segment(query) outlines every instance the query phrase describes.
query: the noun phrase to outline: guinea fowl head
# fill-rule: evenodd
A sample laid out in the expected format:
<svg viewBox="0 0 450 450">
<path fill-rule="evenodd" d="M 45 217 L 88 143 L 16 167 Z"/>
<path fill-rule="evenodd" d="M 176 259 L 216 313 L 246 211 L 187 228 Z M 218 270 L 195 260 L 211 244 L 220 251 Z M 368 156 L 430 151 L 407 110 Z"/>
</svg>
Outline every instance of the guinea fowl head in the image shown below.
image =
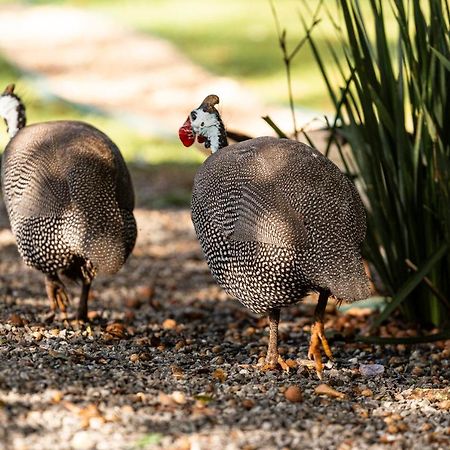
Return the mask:
<svg viewBox="0 0 450 450">
<path fill-rule="evenodd" d="M 26 122 L 25 107 L 18 96 L 14 92 L 15 84 L 9 84 L 1 95 L 0 98 L 0 115 L 5 121 L 10 138 L 14 137 L 17 132 L 23 127 L 25 126 Z"/>
<path fill-rule="evenodd" d="M 191 146 L 195 141 L 196 136 L 199 143 L 203 143 L 206 148 L 210 148 L 212 153 L 228 145 L 225 128 L 215 105 L 219 103 L 219 97 L 215 95 L 208 95 L 199 107 L 191 112 L 183 125 L 179 130 L 179 138 L 186 147 Z"/>
</svg>

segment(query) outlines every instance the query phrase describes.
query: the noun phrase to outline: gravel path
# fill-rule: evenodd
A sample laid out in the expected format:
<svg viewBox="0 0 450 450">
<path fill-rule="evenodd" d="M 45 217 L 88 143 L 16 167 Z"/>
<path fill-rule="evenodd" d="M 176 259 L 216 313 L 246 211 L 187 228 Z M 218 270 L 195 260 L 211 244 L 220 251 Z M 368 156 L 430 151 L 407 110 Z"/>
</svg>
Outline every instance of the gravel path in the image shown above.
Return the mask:
<svg viewBox="0 0 450 450">
<path fill-rule="evenodd" d="M 335 366 L 325 371 L 324 383 L 335 390 L 322 395 L 317 392 L 320 381 L 305 362 L 313 305 L 311 301 L 282 311 L 281 350 L 293 366 L 289 373 L 261 371 L 254 367 L 267 348 L 266 321 L 252 314 L 226 295 L 215 285 L 203 260 L 186 210 L 157 210 L 137 209 L 139 236 L 135 253 L 118 276 L 96 279 L 90 304 L 91 325 L 82 327 L 61 318 L 49 322 L 42 275 L 21 264 L 4 216 L 0 223 L 0 449 L 189 449 L 193 450 L 228 449 L 444 449 L 450 446 L 450 371 L 449 367 L 450 341 L 430 345 L 381 347 L 334 340 Z M 366 325 L 367 316 L 351 310 L 346 316 L 331 307 L 327 327 L 338 332 L 338 336 L 348 336 Z M 383 365 L 384 372 L 378 376 L 366 377 L 362 365 Z"/>
</svg>

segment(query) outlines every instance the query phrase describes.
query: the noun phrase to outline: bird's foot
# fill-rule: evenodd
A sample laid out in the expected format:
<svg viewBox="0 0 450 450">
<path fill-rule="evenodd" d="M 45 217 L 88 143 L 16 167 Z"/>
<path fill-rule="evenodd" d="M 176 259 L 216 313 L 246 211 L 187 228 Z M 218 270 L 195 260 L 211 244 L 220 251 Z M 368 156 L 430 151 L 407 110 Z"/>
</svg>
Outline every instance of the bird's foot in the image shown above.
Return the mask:
<svg viewBox="0 0 450 450">
<path fill-rule="evenodd" d="M 277 368 L 281 367 L 282 371 L 289 372 L 290 367 L 289 366 L 284 360 L 277 352 L 277 353 L 269 355 L 270 354 L 267 355 L 263 365 L 261 366 L 261 370 L 266 371 L 272 370 L 276 370 Z"/>
<path fill-rule="evenodd" d="M 47 276 L 45 280 L 46 289 L 47 295 L 50 301 L 52 311 L 59 310 L 64 314 L 66 313 L 66 308 L 70 303 L 69 297 L 66 292 L 64 284 L 57 278 Z"/>
<path fill-rule="evenodd" d="M 323 365 L 322 361 L 321 352 L 321 347 L 322 347 L 327 357 L 333 362 L 333 356 L 331 350 L 324 333 L 324 326 L 323 322 L 318 321 L 314 323 L 311 329 L 311 337 L 310 344 L 308 352 L 308 357 L 315 362 L 316 373 L 321 381 L 322 379 Z"/>
</svg>

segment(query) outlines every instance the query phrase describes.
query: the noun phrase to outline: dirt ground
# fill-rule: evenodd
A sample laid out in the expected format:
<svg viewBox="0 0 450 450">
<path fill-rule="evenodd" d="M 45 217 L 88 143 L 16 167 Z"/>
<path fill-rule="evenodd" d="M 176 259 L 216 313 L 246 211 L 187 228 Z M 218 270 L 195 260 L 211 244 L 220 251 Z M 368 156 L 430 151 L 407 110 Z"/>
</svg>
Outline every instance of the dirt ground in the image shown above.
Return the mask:
<svg viewBox="0 0 450 450">
<path fill-rule="evenodd" d="M 82 327 L 58 317 L 49 321 L 42 274 L 24 266 L 19 257 L 2 206 L 0 216 L 0 447 L 4 449 L 248 449 L 444 449 L 450 446 L 450 371 L 449 366 L 450 342 L 413 346 L 376 346 L 344 342 L 368 323 L 367 310 L 355 311 L 345 315 L 330 307 L 327 328 L 336 332 L 332 344 L 336 359 L 334 366 L 325 370 L 324 383 L 336 391 L 321 393 L 320 382 L 306 361 L 309 331 L 314 304 L 308 302 L 282 311 L 280 346 L 285 358 L 293 360 L 291 372 L 263 372 L 256 367 L 259 358 L 264 355 L 267 343 L 266 320 L 254 315 L 224 293 L 212 280 L 194 235 L 187 208 L 159 210 L 146 208 L 159 188 L 152 185 L 141 171 L 135 174 L 139 203 L 136 213 L 139 235 L 135 251 L 125 266 L 116 276 L 99 278 L 95 281 L 90 306 L 91 324 Z M 368 377 L 366 365 L 383 370 L 380 375 Z M 78 286 L 71 286 L 75 305 Z M 301 392 L 293 396 L 291 386 L 296 386 Z"/>
</svg>

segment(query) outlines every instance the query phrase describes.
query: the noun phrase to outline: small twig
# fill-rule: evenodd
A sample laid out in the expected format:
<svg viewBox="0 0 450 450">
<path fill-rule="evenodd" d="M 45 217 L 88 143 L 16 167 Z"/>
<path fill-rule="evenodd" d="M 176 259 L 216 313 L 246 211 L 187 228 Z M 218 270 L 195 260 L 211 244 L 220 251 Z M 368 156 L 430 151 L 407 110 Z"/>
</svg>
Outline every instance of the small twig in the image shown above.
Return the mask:
<svg viewBox="0 0 450 450">
<path fill-rule="evenodd" d="M 435 287 L 429 278 L 425 276 L 423 280 L 428 287 L 439 300 L 449 309 L 450 309 L 450 303 L 448 299 Z M 407 258 L 405 261 L 406 265 L 410 268 L 416 272 L 418 271 L 418 267 L 410 260 Z"/>
<path fill-rule="evenodd" d="M 270 4 L 275 21 L 279 44 L 282 51 L 284 65 L 285 65 L 287 81 L 289 102 L 292 118 L 294 131 L 293 135 L 296 140 L 298 140 L 298 133 L 295 109 L 295 105 L 292 85 L 291 64 L 296 55 L 303 46 L 308 40 L 313 29 L 320 21 L 317 17 L 322 6 L 323 0 L 320 1 L 313 15 L 312 24 L 306 31 L 306 35 L 301 39 L 290 53 L 288 51 L 286 38 L 287 34 L 286 29 L 281 30 L 281 29 L 277 13 L 272 0 L 270 0 Z"/>
</svg>

